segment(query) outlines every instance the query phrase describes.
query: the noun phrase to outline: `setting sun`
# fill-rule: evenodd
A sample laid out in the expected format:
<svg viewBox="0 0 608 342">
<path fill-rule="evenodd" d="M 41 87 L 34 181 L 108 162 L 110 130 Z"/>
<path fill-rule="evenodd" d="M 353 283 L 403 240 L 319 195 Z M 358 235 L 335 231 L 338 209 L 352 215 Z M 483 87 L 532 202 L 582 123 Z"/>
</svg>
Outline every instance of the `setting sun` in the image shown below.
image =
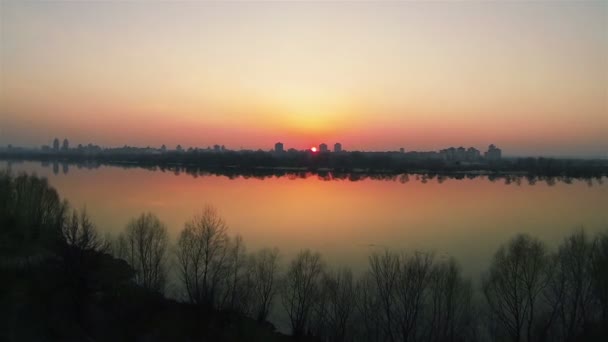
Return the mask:
<svg viewBox="0 0 608 342">
<path fill-rule="evenodd" d="M 311 147 L 311 151 L 313 152 L 317 152 L 317 148 L 315 147 Z"/>
</svg>

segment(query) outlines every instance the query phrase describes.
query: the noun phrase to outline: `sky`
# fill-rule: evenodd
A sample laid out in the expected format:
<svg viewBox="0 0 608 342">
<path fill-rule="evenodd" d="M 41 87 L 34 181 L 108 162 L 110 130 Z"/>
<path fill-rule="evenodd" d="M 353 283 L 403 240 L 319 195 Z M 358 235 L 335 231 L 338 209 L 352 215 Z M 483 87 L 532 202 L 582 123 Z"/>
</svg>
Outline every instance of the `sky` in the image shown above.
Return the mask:
<svg viewBox="0 0 608 342">
<path fill-rule="evenodd" d="M 435 150 L 451 146 L 475 146 L 483 150 L 493 142 L 507 155 L 608 156 L 608 1 L 513 1 L 505 2 L 451 1 L 425 2 L 385 1 L 290 2 L 130 1 L 22 1 L 0 0 L 0 144 L 35 146 L 51 143 L 54 137 L 67 138 L 74 144 L 91 142 L 105 146 L 207 146 L 220 143 L 231 149 L 270 149 L 279 140 L 288 148 L 303 149 L 321 143 L 341 142 L 346 150 Z"/>
</svg>

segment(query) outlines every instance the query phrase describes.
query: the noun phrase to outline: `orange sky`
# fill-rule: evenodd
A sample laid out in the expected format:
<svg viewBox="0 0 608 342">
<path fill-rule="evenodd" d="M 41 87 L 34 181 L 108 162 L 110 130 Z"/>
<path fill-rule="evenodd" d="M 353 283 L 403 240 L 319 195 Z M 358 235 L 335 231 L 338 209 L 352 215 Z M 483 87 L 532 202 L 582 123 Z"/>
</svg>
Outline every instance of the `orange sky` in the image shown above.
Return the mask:
<svg viewBox="0 0 608 342">
<path fill-rule="evenodd" d="M 379 150 L 431 150 L 453 145 L 484 147 L 496 142 L 507 154 L 604 156 L 608 155 L 608 14 L 607 2 L 463 2 L 445 3 L 366 2 L 282 3 L 273 2 L 223 3 L 195 2 L 37 2 L 1 1 L 0 6 L 0 144 L 39 145 L 49 143 L 55 136 L 70 138 L 73 144 L 93 142 L 104 145 L 203 146 L 223 144 L 230 148 L 270 148 L 278 140 L 288 147 L 305 148 L 315 144 L 341 142 L 346 149 Z"/>
</svg>

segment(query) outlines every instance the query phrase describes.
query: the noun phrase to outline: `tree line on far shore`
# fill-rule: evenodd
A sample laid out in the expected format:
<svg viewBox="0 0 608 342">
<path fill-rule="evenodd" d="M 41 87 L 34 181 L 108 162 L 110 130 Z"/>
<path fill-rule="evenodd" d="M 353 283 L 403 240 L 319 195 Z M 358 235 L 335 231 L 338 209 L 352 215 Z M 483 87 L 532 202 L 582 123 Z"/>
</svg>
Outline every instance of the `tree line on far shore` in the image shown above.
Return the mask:
<svg viewBox="0 0 608 342">
<path fill-rule="evenodd" d="M 335 173 L 345 174 L 366 172 L 373 174 L 379 173 L 396 174 L 415 172 L 423 172 L 431 174 L 474 173 L 481 171 L 493 174 L 524 174 L 531 177 L 544 178 L 562 178 L 599 179 L 608 176 L 608 161 L 601 158 L 587 159 L 533 157 L 523 157 L 505 158 L 498 160 L 480 160 L 473 162 L 444 160 L 438 154 L 430 158 L 428 153 L 370 152 L 357 151 L 338 153 L 313 153 L 309 151 L 278 153 L 263 151 L 229 151 L 217 153 L 200 150 L 182 151 L 171 151 L 163 153 L 147 153 L 136 150 L 113 151 L 107 150 L 91 153 L 76 150 L 55 152 L 33 151 L 14 149 L 0 151 L 0 159 L 19 161 L 24 160 L 33 160 L 48 163 L 73 163 L 79 165 L 107 165 L 153 167 L 182 169 L 188 173 L 195 174 L 203 171 L 227 174 L 238 174 L 251 175 L 278 170 L 300 169 L 310 171 L 330 170 Z"/>
<path fill-rule="evenodd" d="M 228 225 L 214 207 L 208 205 L 186 222 L 175 244 L 170 241 L 166 225 L 152 213 L 144 213 L 130 220 L 117 237 L 101 236 L 85 210 L 70 210 L 68 205 L 44 179 L 24 174 L 14 176 L 0 172 L 0 250 L 2 257 L 0 268 L 6 275 L 15 270 L 27 270 L 49 260 L 60 259 L 60 264 L 70 276 L 86 274 L 104 262 L 105 258 L 124 260 L 125 267 L 113 267 L 105 292 L 122 299 L 127 295 L 112 279 L 122 279 L 163 299 L 169 286 L 177 291 L 177 300 L 205 317 L 227 313 L 254 319 L 264 326 L 274 312 L 287 318 L 292 337 L 301 340 L 330 341 L 601 341 L 608 337 L 608 233 L 590 236 L 581 229 L 566 237 L 554 251 L 541 241 L 526 234 L 519 234 L 501 246 L 492 259 L 489 269 L 481 275 L 479 288 L 464 276 L 456 259 L 439 259 L 431 252 L 405 252 L 388 250 L 370 255 L 368 269 L 358 276 L 347 268 L 329 267 L 318 252 L 303 250 L 284 263 L 277 248 L 248 252 L 241 236 L 230 236 Z M 82 276 L 73 276 L 70 296 L 75 298 L 70 308 L 84 317 L 89 315 L 85 298 L 100 296 L 99 290 L 88 293 L 95 286 L 83 283 Z M 88 255 L 98 255 L 100 259 L 90 259 Z"/>
</svg>

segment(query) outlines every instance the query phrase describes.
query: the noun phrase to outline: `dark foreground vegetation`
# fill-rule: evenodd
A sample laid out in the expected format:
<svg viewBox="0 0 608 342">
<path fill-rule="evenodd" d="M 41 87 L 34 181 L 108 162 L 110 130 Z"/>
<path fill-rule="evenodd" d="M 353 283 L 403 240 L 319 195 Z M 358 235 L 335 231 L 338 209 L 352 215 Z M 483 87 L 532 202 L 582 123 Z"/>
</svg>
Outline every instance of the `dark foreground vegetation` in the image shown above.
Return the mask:
<svg viewBox="0 0 608 342">
<path fill-rule="evenodd" d="M 0 174 L 0 341 L 238 341 L 306 340 L 311 341 L 605 341 L 608 336 L 608 235 L 588 236 L 581 230 L 566 238 L 556 250 L 549 250 L 540 240 L 519 234 L 497 251 L 478 288 L 464 278 L 457 261 L 440 259 L 427 252 L 402 253 L 391 251 L 370 255 L 368 271 L 356 276 L 347 268 L 334 269 L 326 266 L 320 254 L 305 250 L 284 265 L 277 249 L 268 249 L 247 253 L 242 238 L 228 236 L 228 227 L 216 210 L 208 206 L 186 223 L 176 243 L 170 242 L 165 225 L 154 214 L 146 213 L 132 219 L 118 237 L 100 236 L 85 210 L 73 210 L 44 179 L 24 174 Z M 292 336 L 277 333 L 268 321 L 272 313 L 286 317 Z"/>
</svg>

